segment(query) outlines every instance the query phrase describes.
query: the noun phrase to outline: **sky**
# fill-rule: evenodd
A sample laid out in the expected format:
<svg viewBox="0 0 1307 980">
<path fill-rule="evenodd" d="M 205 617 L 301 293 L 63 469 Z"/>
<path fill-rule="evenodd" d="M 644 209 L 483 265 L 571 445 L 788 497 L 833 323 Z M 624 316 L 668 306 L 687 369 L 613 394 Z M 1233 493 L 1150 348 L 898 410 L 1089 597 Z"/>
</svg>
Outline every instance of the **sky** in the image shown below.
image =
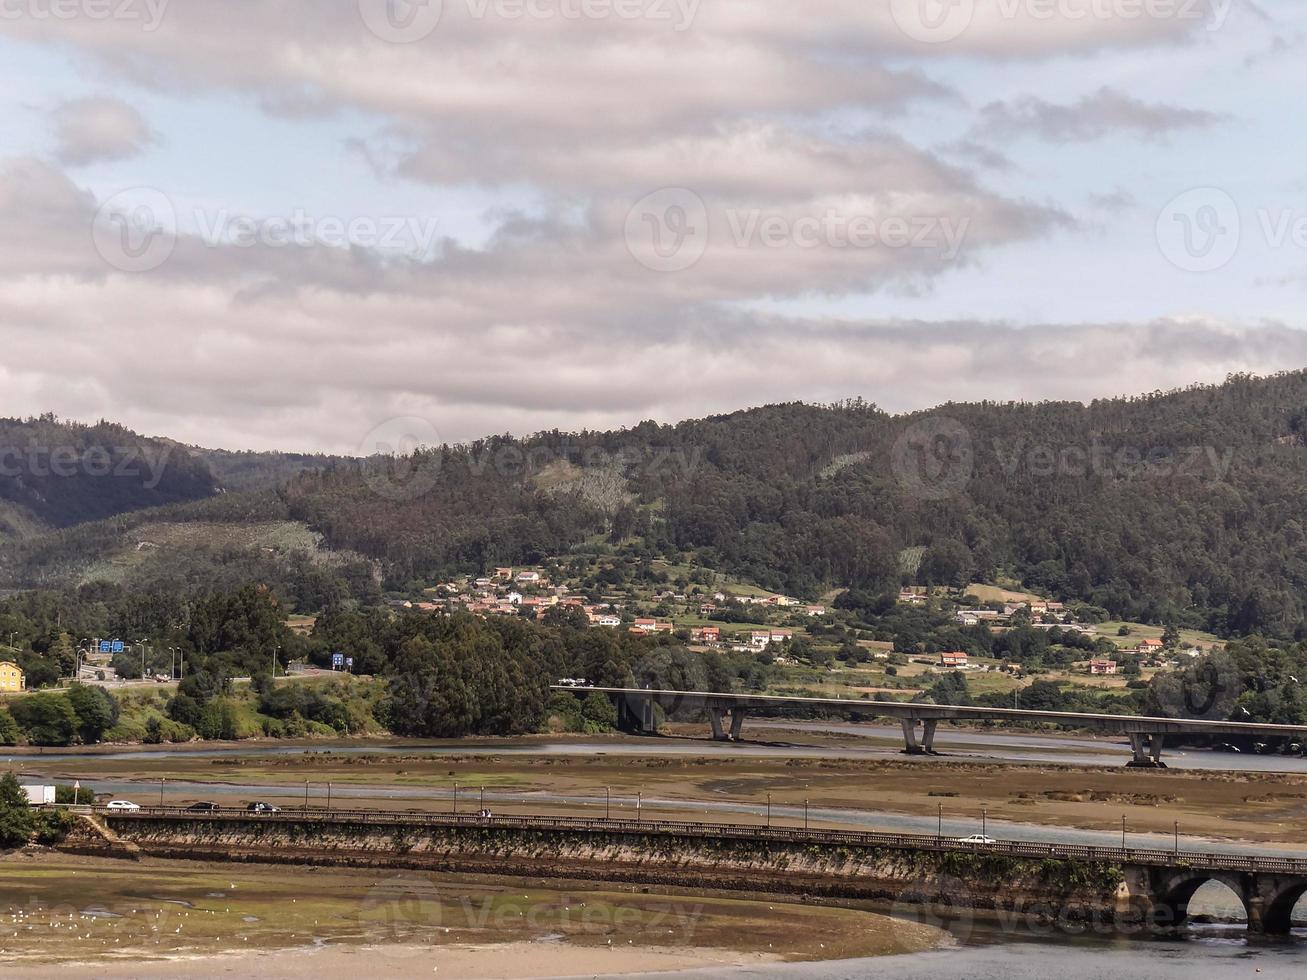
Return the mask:
<svg viewBox="0 0 1307 980">
<path fill-rule="evenodd" d="M 680 420 L 776 402 L 863 398 L 896 413 L 967 400 L 1094 399 L 1307 367 L 1307 132 L 1299 105 L 1307 82 L 1307 6 L 1293 0 L 84 0 L 0 0 L 0 415 L 116 420 L 144 433 L 212 447 L 370 454 L 385 445 Z"/>
</svg>

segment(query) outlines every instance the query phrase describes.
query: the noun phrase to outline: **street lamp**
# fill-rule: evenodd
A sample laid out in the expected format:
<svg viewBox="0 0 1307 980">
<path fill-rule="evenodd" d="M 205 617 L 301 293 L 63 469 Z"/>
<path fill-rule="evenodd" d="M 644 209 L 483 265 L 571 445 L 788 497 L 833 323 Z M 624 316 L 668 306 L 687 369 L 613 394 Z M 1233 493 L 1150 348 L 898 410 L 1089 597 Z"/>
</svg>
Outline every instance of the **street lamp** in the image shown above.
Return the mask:
<svg viewBox="0 0 1307 980">
<path fill-rule="evenodd" d="M 1174 849 L 1176 854 L 1179 855 L 1179 825 L 1178 821 L 1175 821 L 1174 828 Z"/>
<path fill-rule="evenodd" d="M 943 807 L 942 803 L 938 803 L 937 840 L 942 840 L 942 829 Z"/>
<path fill-rule="evenodd" d="M 982 806 L 982 836 L 987 836 L 987 809 Z"/>
<path fill-rule="evenodd" d="M 610 820 L 611 806 L 610 787 L 605 787 L 605 821 Z"/>
<path fill-rule="evenodd" d="M 1127 819 L 1125 814 L 1123 814 L 1121 823 L 1122 827 L 1122 849 L 1123 851 L 1127 849 Z"/>
<path fill-rule="evenodd" d="M 809 829 L 809 802 L 805 797 L 804 804 L 804 826 L 805 832 Z"/>
<path fill-rule="evenodd" d="M 771 825 L 771 794 L 767 793 L 766 814 L 766 827 L 769 829 Z"/>
</svg>

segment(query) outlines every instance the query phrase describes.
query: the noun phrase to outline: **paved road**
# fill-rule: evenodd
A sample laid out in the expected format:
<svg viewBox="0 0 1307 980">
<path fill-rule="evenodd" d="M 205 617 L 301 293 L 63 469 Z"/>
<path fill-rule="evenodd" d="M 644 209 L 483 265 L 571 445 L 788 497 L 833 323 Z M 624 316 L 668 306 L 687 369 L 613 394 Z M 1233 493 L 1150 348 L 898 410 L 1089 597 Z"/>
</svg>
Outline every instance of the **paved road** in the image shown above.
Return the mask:
<svg viewBox="0 0 1307 980">
<path fill-rule="evenodd" d="M 277 756 L 329 751 L 336 754 L 423 755 L 465 757 L 526 755 L 582 757 L 599 756 L 857 759 L 901 757 L 902 737 L 899 728 L 882 725 L 833 722 L 786 722 L 750 720 L 745 735 L 755 740 L 738 743 L 717 743 L 704 738 L 650 737 L 613 741 L 562 738 L 549 741 L 510 739 L 433 742 L 248 744 L 228 743 L 152 750 L 132 749 L 95 753 L 62 749 L 0 757 L 19 766 L 27 759 L 48 762 L 92 759 L 127 760 L 235 756 Z M 1113 737 L 1061 736 L 1014 732 L 956 729 L 942 725 L 936 737 L 936 748 L 945 759 L 1122 767 L 1131 755 L 1125 740 Z M 1272 755 L 1266 756 L 1168 748 L 1163 758 L 1172 769 L 1292 773 L 1307 773 L 1307 758 Z M 785 732 L 828 733 L 844 737 L 843 745 L 798 744 Z"/>
</svg>

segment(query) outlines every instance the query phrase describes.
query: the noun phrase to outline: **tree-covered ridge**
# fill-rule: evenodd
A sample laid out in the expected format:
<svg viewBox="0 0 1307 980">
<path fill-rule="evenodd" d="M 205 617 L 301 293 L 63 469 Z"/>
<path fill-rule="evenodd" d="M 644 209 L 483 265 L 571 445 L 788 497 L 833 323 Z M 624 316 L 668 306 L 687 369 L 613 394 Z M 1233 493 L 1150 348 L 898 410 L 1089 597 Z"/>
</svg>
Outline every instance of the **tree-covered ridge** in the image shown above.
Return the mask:
<svg viewBox="0 0 1307 980">
<path fill-rule="evenodd" d="M 164 441 L 147 439 L 121 426 L 105 421 L 92 425 L 63 422 L 49 415 L 24 420 L 0 419 L 0 501 L 6 501 L 47 526 L 63 528 L 145 508 L 212 497 L 217 489 L 209 468 L 182 447 Z M 18 527 L 0 527 L 0 539 L 18 536 Z"/>
<path fill-rule="evenodd" d="M 319 554 L 226 544 L 169 559 L 197 590 L 261 580 L 297 597 L 296 608 L 375 593 L 374 571 L 392 588 L 420 586 L 448 574 L 543 562 L 579 549 L 606 547 L 637 560 L 658 557 L 721 570 L 773 590 L 814 598 L 835 587 L 884 593 L 903 583 L 950 584 L 1011 578 L 1048 595 L 1098 606 L 1119 618 L 1191 626 L 1226 636 L 1258 632 L 1287 638 L 1306 634 L 1307 372 L 1265 378 L 1233 377 L 1223 384 L 1090 403 L 952 403 L 930 412 L 894 417 L 859 399 L 830 406 L 776 405 L 671 425 L 646 422 L 625 430 L 498 437 L 420 452 L 412 459 L 364 461 L 197 452 L 166 471 L 181 478 L 210 466 L 244 488 L 286 478 L 278 491 L 250 489 L 36 536 L 0 558 L 4 585 L 73 585 L 95 556 L 123 545 L 125 531 L 145 520 L 234 525 L 283 520 L 318 531 L 329 549 L 370 560 L 323 572 Z M 125 496 L 99 501 L 104 484 L 75 479 L 59 486 L 58 526 L 81 513 L 162 502 Z M 131 433 L 105 425 L 91 429 L 101 441 L 130 441 Z M 223 482 L 210 474 L 193 487 L 201 498 Z M 151 575 L 140 573 L 129 584 L 153 588 Z"/>
<path fill-rule="evenodd" d="M 933 412 L 895 418 L 859 401 L 830 406 L 780 405 L 670 426 L 647 423 L 615 433 L 543 433 L 522 441 L 504 438 L 431 453 L 435 484 L 413 499 L 386 499 L 355 469 L 299 478 L 287 490 L 293 512 L 323 531 L 329 541 L 387 560 L 399 578 L 541 560 L 600 534 L 637 553 L 683 559 L 738 574 L 769 588 L 812 597 L 834 586 L 884 591 L 904 580 L 953 584 L 1005 574 L 1055 596 L 1087 602 L 1124 618 L 1189 625 L 1226 635 L 1259 631 L 1282 636 L 1303 635 L 1307 578 L 1303 519 L 1307 506 L 1307 373 L 1260 379 L 1237 376 L 1220 385 L 1082 404 L 949 404 Z M 582 472 L 619 472 L 629 494 L 609 507 L 581 490 L 541 490 L 541 479 L 561 462 Z"/>
</svg>

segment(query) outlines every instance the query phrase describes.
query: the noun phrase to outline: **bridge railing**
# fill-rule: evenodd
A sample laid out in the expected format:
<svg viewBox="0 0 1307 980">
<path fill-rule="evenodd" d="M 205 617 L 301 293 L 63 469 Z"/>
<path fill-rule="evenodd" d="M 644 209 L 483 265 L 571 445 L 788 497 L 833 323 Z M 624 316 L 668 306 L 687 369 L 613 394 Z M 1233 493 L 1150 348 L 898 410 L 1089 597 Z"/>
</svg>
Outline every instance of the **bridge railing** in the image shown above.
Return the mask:
<svg viewBox="0 0 1307 980">
<path fill-rule="evenodd" d="M 289 808 L 273 813 L 231 808 L 197 811 L 182 807 L 144 807 L 138 810 L 112 810 L 97 806 L 90 811 L 115 820 L 165 821 L 194 820 L 223 822 L 302 823 L 306 821 L 327 825 L 370 825 L 449 829 L 467 828 L 535 830 L 597 834 L 641 834 L 749 841 L 762 841 L 1005 855 L 1024 858 L 1047 858 L 1234 871 L 1307 875 L 1307 859 L 1160 849 L 1117 848 L 1057 843 L 999 840 L 991 844 L 972 844 L 941 836 L 830 829 L 809 829 L 723 823 L 554 816 L 447 814 L 359 809 L 306 810 Z"/>
</svg>

